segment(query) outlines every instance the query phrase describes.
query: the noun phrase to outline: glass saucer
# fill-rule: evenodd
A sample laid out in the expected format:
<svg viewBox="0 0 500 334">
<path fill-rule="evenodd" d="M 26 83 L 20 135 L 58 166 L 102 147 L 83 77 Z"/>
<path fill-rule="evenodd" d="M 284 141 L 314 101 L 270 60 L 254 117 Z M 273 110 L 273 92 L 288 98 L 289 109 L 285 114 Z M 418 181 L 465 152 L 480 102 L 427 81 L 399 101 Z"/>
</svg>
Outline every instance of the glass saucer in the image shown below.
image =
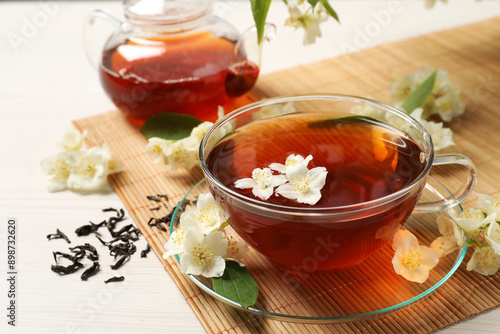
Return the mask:
<svg viewBox="0 0 500 334">
<path fill-rule="evenodd" d="M 395 253 L 389 245 L 384 245 L 382 249 L 359 265 L 342 271 L 318 274 L 296 273 L 282 270 L 251 248 L 242 261 L 259 285 L 259 296 L 256 305 L 246 308 L 212 290 L 211 280 L 203 277 L 188 275 L 195 284 L 211 296 L 237 309 L 256 315 L 280 321 L 315 324 L 344 323 L 371 319 L 395 312 L 414 304 L 430 295 L 450 278 L 463 261 L 467 248 L 463 247 L 440 259 L 439 264 L 431 270 L 429 277 L 425 283 L 421 284 L 408 281 L 395 273 L 391 261 Z M 440 235 L 435 219 L 440 215 L 450 216 L 450 212 L 461 213 L 461 206 L 438 213 L 412 214 L 403 227 L 409 230 L 418 238 L 420 244 L 428 246 Z M 431 202 L 450 197 L 451 193 L 438 181 L 429 176 L 426 186 L 419 202 Z M 171 233 L 180 216 L 178 208 L 188 201 L 195 201 L 200 194 L 209 192 L 205 180 L 201 180 L 183 197 L 171 220 Z M 225 229 L 227 234 L 239 238 L 229 226 Z M 188 209 L 193 208 L 192 204 L 187 204 Z"/>
</svg>

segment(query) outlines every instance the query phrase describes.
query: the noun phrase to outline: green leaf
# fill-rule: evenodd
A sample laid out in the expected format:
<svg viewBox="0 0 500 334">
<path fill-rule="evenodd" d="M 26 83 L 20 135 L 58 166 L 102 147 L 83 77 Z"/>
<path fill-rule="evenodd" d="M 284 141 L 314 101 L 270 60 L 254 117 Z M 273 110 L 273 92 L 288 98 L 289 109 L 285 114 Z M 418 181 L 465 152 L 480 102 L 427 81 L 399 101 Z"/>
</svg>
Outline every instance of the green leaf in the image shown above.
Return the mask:
<svg viewBox="0 0 500 334">
<path fill-rule="evenodd" d="M 212 282 L 214 291 L 227 298 L 242 305 L 242 306 L 246 308 L 255 304 L 258 296 L 258 287 L 256 282 L 245 267 L 241 267 L 236 261 L 227 261 L 224 273 L 221 277 L 216 277 L 212 278 Z"/>
<path fill-rule="evenodd" d="M 265 26 L 266 19 L 271 2 L 271 0 L 250 0 L 253 15 L 257 30 L 258 38 L 258 43 L 260 44 L 262 40 L 264 34 Z"/>
<path fill-rule="evenodd" d="M 333 17 L 336 21 L 340 23 L 340 21 L 337 14 L 333 8 L 330 5 L 328 1 L 329 0 L 319 0 L 322 4 L 323 6 L 331 17 Z"/>
<path fill-rule="evenodd" d="M 431 92 L 435 84 L 436 78 L 436 71 L 434 71 L 422 84 L 418 86 L 416 90 L 408 97 L 401 107 L 405 111 L 409 114 L 422 105 L 425 101 Z"/>
<path fill-rule="evenodd" d="M 190 136 L 192 129 L 202 122 L 196 117 L 184 114 L 166 113 L 160 113 L 149 118 L 140 129 L 141 133 L 147 138 L 157 137 L 169 140 L 179 140 Z"/>
<path fill-rule="evenodd" d="M 319 0 L 307 0 L 308 3 L 311 4 L 312 8 L 314 9 Z"/>
<path fill-rule="evenodd" d="M 310 123 L 309 126 L 311 128 L 327 128 L 333 126 L 335 126 L 339 124 L 339 122 L 349 122 L 370 121 L 376 121 L 376 120 L 370 117 L 362 115 L 351 115 L 349 116 L 329 117 L 316 120 Z"/>
</svg>

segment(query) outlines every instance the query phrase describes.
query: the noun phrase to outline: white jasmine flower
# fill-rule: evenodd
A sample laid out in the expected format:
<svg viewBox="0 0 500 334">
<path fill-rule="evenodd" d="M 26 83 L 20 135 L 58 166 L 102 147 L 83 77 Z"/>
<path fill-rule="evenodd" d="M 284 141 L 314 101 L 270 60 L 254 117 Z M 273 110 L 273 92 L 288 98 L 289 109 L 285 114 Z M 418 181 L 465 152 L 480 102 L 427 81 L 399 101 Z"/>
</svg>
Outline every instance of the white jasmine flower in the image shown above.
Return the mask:
<svg viewBox="0 0 500 334">
<path fill-rule="evenodd" d="M 81 149 L 82 147 L 83 141 L 85 137 L 87 134 L 87 130 L 85 130 L 81 134 L 78 130 L 74 129 L 70 129 L 66 131 L 65 132 L 61 140 L 55 144 L 60 147 L 62 149 L 68 152 L 77 151 Z"/>
<path fill-rule="evenodd" d="M 316 204 L 321 199 L 321 190 L 326 182 L 327 170 L 323 167 L 317 167 L 310 170 L 302 163 L 299 163 L 294 166 L 291 166 L 286 169 L 286 178 L 290 182 L 279 186 L 275 192 L 289 199 L 295 199 L 300 203 L 304 203 L 312 205 Z"/>
<path fill-rule="evenodd" d="M 321 32 L 319 27 L 319 23 L 327 20 L 327 15 L 321 3 L 317 3 L 314 11 L 308 10 L 304 14 L 298 5 L 303 2 L 288 2 L 288 9 L 291 16 L 285 21 L 285 26 L 290 26 L 296 29 L 300 28 L 304 28 L 305 32 L 303 43 L 305 45 L 307 45 L 315 43 L 316 37 L 321 37 Z"/>
<path fill-rule="evenodd" d="M 481 248 L 476 248 L 470 260 L 467 265 L 467 270 L 471 271 L 473 270 L 481 274 L 486 276 L 495 274 L 498 270 L 500 266 L 500 255 L 496 254 L 493 248 L 489 247 L 485 247 Z"/>
<path fill-rule="evenodd" d="M 435 250 L 429 247 L 419 245 L 417 238 L 407 230 L 401 230 L 394 236 L 393 247 L 395 254 L 392 262 L 396 273 L 402 276 L 407 280 L 419 283 L 425 282 L 429 275 L 429 271 L 437 265 L 439 261 L 439 255 Z"/>
<path fill-rule="evenodd" d="M 485 227 L 490 223 L 495 220 L 496 216 L 491 215 L 486 217 L 481 210 L 472 208 L 468 208 L 460 214 L 460 217 L 453 218 L 454 222 L 464 231 L 468 239 L 475 239 L 472 237 L 476 234 L 478 230 Z"/>
<path fill-rule="evenodd" d="M 436 80 L 433 89 L 421 107 L 423 110 L 421 118 L 426 119 L 431 115 L 438 114 L 443 121 L 447 122 L 460 115 L 465 111 L 465 104 L 460 96 L 460 90 L 458 86 L 453 86 L 450 79 L 447 71 L 442 69 L 436 69 Z M 422 67 L 417 70 L 415 74 L 410 74 L 390 84 L 391 92 L 391 103 L 396 106 L 401 106 L 406 100 L 435 70 L 428 67 Z"/>
<path fill-rule="evenodd" d="M 200 144 L 202 140 L 207 131 L 213 126 L 213 123 L 211 122 L 203 122 L 193 129 L 190 135 L 190 136 L 195 138 L 197 139 Z"/>
<path fill-rule="evenodd" d="M 53 192 L 59 191 L 63 190 L 67 188 L 67 182 L 71 172 L 70 164 L 72 159 L 73 152 L 61 152 L 61 153 L 44 158 L 41 162 L 41 167 L 42 171 L 46 176 L 45 184 L 48 191 Z"/>
<path fill-rule="evenodd" d="M 172 142 L 173 141 L 168 141 L 164 139 L 155 137 L 153 137 L 148 139 L 148 143 L 145 149 L 146 153 L 152 155 L 155 163 L 158 163 L 162 161 L 166 163 L 168 162 L 165 153 L 167 149 L 168 144 Z"/>
<path fill-rule="evenodd" d="M 199 142 L 197 138 L 191 137 L 187 137 L 169 144 L 168 143 L 165 153 L 167 159 L 170 166 L 171 171 L 174 171 L 178 168 L 182 167 L 187 169 L 191 169 L 198 164 L 198 160 Z"/>
<path fill-rule="evenodd" d="M 485 194 L 479 194 L 478 197 L 477 204 L 479 209 L 487 215 L 492 215 L 490 214 L 496 213 L 497 216 L 500 216 L 500 198 L 494 199 L 491 197 Z"/>
<path fill-rule="evenodd" d="M 194 275 L 201 275 L 208 278 L 213 277 L 221 277 L 225 269 L 225 262 L 224 257 L 226 256 L 227 244 L 227 239 L 224 233 L 220 231 L 214 231 L 205 236 L 201 231 L 189 230 L 186 234 L 184 244 L 184 251 L 180 259 L 181 272 Z"/>
<path fill-rule="evenodd" d="M 390 89 L 391 101 L 392 104 L 398 106 L 402 105 L 410 95 L 416 88 L 416 85 L 414 81 L 414 74 L 408 74 L 402 78 L 397 80 L 389 85 Z"/>
<path fill-rule="evenodd" d="M 68 187 L 77 189 L 92 185 L 97 185 L 102 183 L 106 178 L 107 163 L 103 157 L 102 148 L 98 147 L 93 147 L 86 152 L 82 151 L 75 151 L 70 164 L 71 170 L 68 180 Z"/>
<path fill-rule="evenodd" d="M 400 117 L 392 114 L 390 113 L 386 113 L 385 116 L 386 122 L 390 125 L 396 129 L 406 133 L 407 132 L 409 131 L 410 127 L 406 121 Z"/>
<path fill-rule="evenodd" d="M 382 121 L 386 119 L 386 112 L 380 109 L 372 107 L 372 106 L 365 104 L 359 104 L 351 108 L 350 112 L 354 114 L 362 116 L 366 116 L 377 120 L 382 120 Z"/>
<path fill-rule="evenodd" d="M 313 159 L 312 155 L 309 155 L 305 158 L 300 155 L 290 154 L 287 158 L 284 165 L 282 164 L 276 163 L 272 163 L 268 166 L 272 169 L 286 175 L 286 171 L 288 167 L 298 166 L 296 165 L 301 164 L 302 164 L 307 167 L 308 163 Z"/>
<path fill-rule="evenodd" d="M 461 246 L 464 240 L 461 232 L 457 225 L 449 218 L 444 216 L 440 215 L 437 219 L 438 228 L 442 236 L 433 241 L 430 247 L 438 253 L 441 258 L 447 255 L 457 249 Z"/>
<path fill-rule="evenodd" d="M 486 238 L 489 242 L 492 248 L 497 255 L 500 255 L 500 224 L 493 219 L 490 224 L 487 231 Z M 496 213 L 492 214 L 496 216 Z"/>
<path fill-rule="evenodd" d="M 108 175 L 117 173 L 123 170 L 123 162 L 118 158 L 112 155 L 111 150 L 108 143 L 104 142 L 102 149 L 103 158 L 105 162 L 106 168 L 106 172 L 104 172 Z"/>
<path fill-rule="evenodd" d="M 252 118 L 255 120 L 267 118 L 281 115 L 295 113 L 296 111 L 295 106 L 294 108 L 293 102 L 288 102 L 284 104 L 279 104 L 263 106 L 257 111 L 252 114 Z M 265 99 L 262 100 L 265 101 Z"/>
<path fill-rule="evenodd" d="M 226 220 L 226 218 L 223 212 L 219 207 L 211 193 L 205 193 L 207 194 L 202 194 L 198 197 L 197 206 L 197 210 L 191 210 L 183 212 L 180 217 L 180 227 L 189 230 L 196 230 L 206 234 L 210 233 L 212 231 L 219 229 Z"/>
<path fill-rule="evenodd" d="M 180 228 L 180 227 L 175 230 L 174 230 L 166 244 L 165 243 L 164 247 L 166 251 L 163 255 L 163 259 L 167 259 L 169 256 L 181 253 L 184 251 L 184 244 L 187 231 L 185 228 Z"/>
<path fill-rule="evenodd" d="M 445 148 L 449 146 L 454 146 L 455 144 L 453 140 L 453 133 L 451 129 L 443 127 L 443 123 L 439 122 L 439 123 L 424 120 L 422 117 L 423 109 L 417 107 L 410 115 L 422 124 L 426 130 L 431 136 L 434 145 L 434 149 L 438 151 Z"/>
<path fill-rule="evenodd" d="M 263 168 L 265 169 L 255 168 L 252 173 L 252 178 L 245 178 L 235 181 L 234 186 L 237 188 L 243 189 L 252 188 L 253 195 L 263 200 L 267 200 L 273 193 L 274 188 L 283 184 L 288 180 L 282 175 L 273 175 L 270 168 Z"/>
<path fill-rule="evenodd" d="M 454 117 L 458 116 L 464 113 L 466 108 L 464 101 L 460 98 L 460 89 L 457 87 L 448 87 L 447 89 L 443 89 L 435 99 L 435 105 L 432 114 L 438 114 L 443 121 L 447 122 L 451 121 Z"/>
<path fill-rule="evenodd" d="M 245 256 L 249 249 L 248 244 L 245 242 L 241 240 L 237 240 L 232 237 L 228 237 L 227 240 L 227 253 L 225 259 L 228 260 L 234 260 L 238 262 L 242 259 L 241 258 Z"/>
</svg>

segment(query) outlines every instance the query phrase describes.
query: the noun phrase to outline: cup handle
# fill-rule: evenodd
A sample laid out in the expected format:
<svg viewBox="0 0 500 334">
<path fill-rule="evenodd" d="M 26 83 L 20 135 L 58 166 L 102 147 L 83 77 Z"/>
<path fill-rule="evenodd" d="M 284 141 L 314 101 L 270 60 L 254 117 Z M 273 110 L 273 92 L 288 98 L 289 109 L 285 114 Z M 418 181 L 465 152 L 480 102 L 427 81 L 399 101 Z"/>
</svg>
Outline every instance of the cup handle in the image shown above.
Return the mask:
<svg viewBox="0 0 500 334">
<path fill-rule="evenodd" d="M 97 35 L 94 31 L 94 25 L 97 19 L 102 19 L 116 26 L 118 26 L 123 22 L 115 16 L 110 12 L 102 9 L 98 9 L 91 12 L 84 21 L 83 36 L 84 48 L 88 59 L 91 64 L 95 69 L 99 68 L 102 50 L 101 48 L 96 49 L 94 39 Z"/>
<path fill-rule="evenodd" d="M 414 209 L 414 213 L 423 213 L 436 212 L 451 208 L 459 204 L 470 195 L 477 181 L 476 169 L 474 163 L 466 156 L 459 154 L 440 154 L 435 156 L 433 166 L 437 166 L 453 164 L 457 164 L 466 167 L 469 172 L 469 177 L 462 187 L 457 192 L 452 194 L 448 197 L 438 201 L 418 203 Z"/>
</svg>

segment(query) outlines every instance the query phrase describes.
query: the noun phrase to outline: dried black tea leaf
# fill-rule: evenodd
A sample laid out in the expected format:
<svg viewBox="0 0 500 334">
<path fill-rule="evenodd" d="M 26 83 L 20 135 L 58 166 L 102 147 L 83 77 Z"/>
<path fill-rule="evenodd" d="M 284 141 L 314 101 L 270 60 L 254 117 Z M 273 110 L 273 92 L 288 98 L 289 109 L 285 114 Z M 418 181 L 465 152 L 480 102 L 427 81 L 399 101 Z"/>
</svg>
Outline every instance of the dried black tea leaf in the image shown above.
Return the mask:
<svg viewBox="0 0 500 334">
<path fill-rule="evenodd" d="M 125 280 L 125 277 L 123 276 L 118 276 L 120 277 L 115 276 L 114 277 L 107 279 L 109 280 L 104 281 L 104 283 L 109 284 L 107 283 L 116 282 L 121 282 Z"/>
<path fill-rule="evenodd" d="M 156 211 L 160 210 L 161 207 L 159 206 L 152 208 L 149 209 L 152 211 Z"/>
<path fill-rule="evenodd" d="M 81 268 L 83 268 L 83 264 L 80 263 L 76 261 L 71 264 L 67 266 L 57 265 L 51 265 L 51 270 L 61 275 L 65 275 L 74 273 L 75 272 Z"/>
<path fill-rule="evenodd" d="M 82 275 L 81 276 L 81 280 L 83 280 L 85 281 L 90 277 L 96 274 L 99 270 L 100 265 L 98 261 L 93 261 L 93 265 L 91 267 L 84 271 Z"/>
<path fill-rule="evenodd" d="M 141 251 L 141 255 L 140 253 L 141 258 L 143 258 L 147 257 L 147 255 L 151 250 L 151 248 L 149 244 L 148 243 L 145 249 Z"/>
<path fill-rule="evenodd" d="M 66 240 L 67 243 L 71 243 L 71 242 L 67 236 L 62 232 L 58 229 L 57 228 L 56 233 L 52 234 L 48 234 L 47 236 L 48 240 L 57 239 L 62 239 Z"/>
<path fill-rule="evenodd" d="M 61 253 L 63 252 L 55 251 L 57 252 L 53 252 L 53 256 L 56 263 L 57 265 L 58 263 L 58 257 L 62 257 L 67 259 L 73 262 L 75 261 L 74 256 L 66 253 Z"/>
<path fill-rule="evenodd" d="M 106 221 L 104 221 L 99 224 L 95 224 L 92 222 L 88 222 L 91 224 L 87 225 L 84 225 L 76 229 L 75 232 L 77 235 L 78 236 L 86 236 L 90 234 L 91 233 L 96 233 L 99 228 L 104 226 L 106 225 Z"/>
<path fill-rule="evenodd" d="M 111 269 L 115 270 L 121 268 L 124 264 L 130 257 L 129 255 L 123 255 L 114 265 L 110 265 Z"/>
<path fill-rule="evenodd" d="M 158 197 L 154 196 L 147 196 L 147 199 L 157 202 L 161 202 L 161 201 Z"/>
<path fill-rule="evenodd" d="M 157 197 L 162 198 L 164 198 L 167 202 L 169 199 L 169 198 L 167 194 L 157 194 Z"/>
</svg>

